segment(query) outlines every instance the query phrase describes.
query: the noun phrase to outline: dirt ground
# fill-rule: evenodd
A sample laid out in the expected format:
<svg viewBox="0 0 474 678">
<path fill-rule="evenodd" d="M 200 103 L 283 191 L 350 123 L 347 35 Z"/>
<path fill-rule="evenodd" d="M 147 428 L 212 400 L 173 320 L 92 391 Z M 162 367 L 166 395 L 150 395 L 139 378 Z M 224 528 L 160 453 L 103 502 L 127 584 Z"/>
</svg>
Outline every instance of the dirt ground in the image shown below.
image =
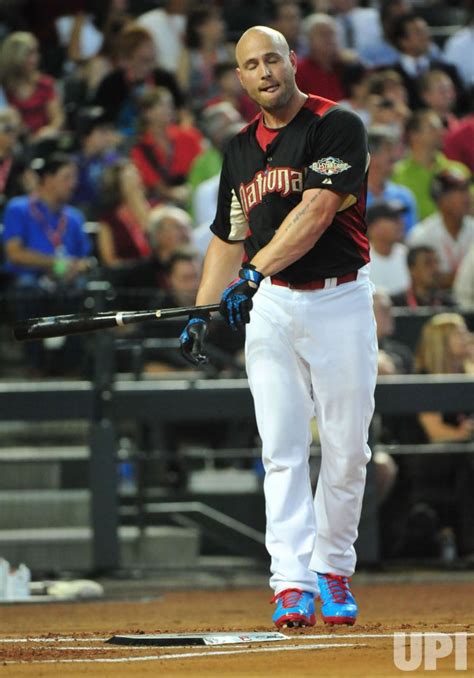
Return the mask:
<svg viewBox="0 0 474 678">
<path fill-rule="evenodd" d="M 104 640 L 117 633 L 173 633 L 225 631 L 273 631 L 269 590 L 194 591 L 164 593 L 157 599 L 135 602 L 104 601 L 91 603 L 6 605 L 0 608 L 0 677 L 68 678 L 72 676 L 111 678 L 161 676 L 190 676 L 209 677 L 298 676 L 352 678 L 399 676 L 407 675 L 394 664 L 394 632 L 450 633 L 447 643 L 456 638 L 465 643 L 467 651 L 456 660 L 465 663 L 467 669 L 455 670 L 455 652 L 439 660 L 436 671 L 426 671 L 426 675 L 445 676 L 474 675 L 474 581 L 460 581 L 451 583 L 397 584 L 353 585 L 361 610 L 357 626 L 336 628 L 325 626 L 319 617 L 315 627 L 301 631 L 283 630 L 287 638 L 274 642 L 245 643 L 212 647 L 127 647 L 106 645 Z M 410 673 L 425 674 L 423 661 L 419 669 Z"/>
</svg>

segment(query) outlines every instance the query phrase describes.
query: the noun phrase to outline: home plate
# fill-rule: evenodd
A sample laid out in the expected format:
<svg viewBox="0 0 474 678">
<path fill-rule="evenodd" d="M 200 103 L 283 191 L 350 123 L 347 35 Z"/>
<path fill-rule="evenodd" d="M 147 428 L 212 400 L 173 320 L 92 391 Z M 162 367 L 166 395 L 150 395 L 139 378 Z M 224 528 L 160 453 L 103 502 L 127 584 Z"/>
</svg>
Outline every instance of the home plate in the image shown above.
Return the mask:
<svg viewBox="0 0 474 678">
<path fill-rule="evenodd" d="M 265 642 L 287 640 L 288 636 L 278 632 L 223 632 L 219 633 L 210 633 L 206 634 L 200 633 L 191 634 L 187 633 L 179 634 L 158 634 L 148 635 L 144 634 L 130 635 L 116 635 L 105 641 L 107 643 L 119 645 L 136 646 L 159 646 L 163 647 L 174 646 L 185 646 L 196 645 L 215 646 L 231 644 L 259 642 Z"/>
</svg>

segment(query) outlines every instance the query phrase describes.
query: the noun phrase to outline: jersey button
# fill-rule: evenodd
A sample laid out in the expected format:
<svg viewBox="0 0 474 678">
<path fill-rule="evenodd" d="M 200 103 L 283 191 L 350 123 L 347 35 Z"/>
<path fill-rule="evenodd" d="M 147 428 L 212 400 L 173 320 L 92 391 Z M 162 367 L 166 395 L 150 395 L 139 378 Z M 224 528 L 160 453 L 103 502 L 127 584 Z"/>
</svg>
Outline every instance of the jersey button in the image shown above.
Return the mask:
<svg viewBox="0 0 474 678">
<path fill-rule="evenodd" d="M 273 156 L 270 156 L 267 158 L 267 162 L 271 162 L 273 158 L 271 157 Z"/>
</svg>

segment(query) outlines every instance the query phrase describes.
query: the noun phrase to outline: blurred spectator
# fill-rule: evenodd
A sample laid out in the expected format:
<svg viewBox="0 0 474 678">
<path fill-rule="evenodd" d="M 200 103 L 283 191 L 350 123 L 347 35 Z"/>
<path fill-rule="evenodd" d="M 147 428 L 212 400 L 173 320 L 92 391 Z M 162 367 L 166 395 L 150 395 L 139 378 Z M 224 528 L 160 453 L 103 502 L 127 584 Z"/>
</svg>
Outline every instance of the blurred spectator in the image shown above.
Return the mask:
<svg viewBox="0 0 474 678">
<path fill-rule="evenodd" d="M 368 138 L 370 157 L 367 192 L 367 207 L 371 206 L 375 201 L 397 201 L 405 207 L 402 216 L 405 228 L 405 235 L 418 222 L 417 215 L 416 201 L 412 192 L 407 188 L 390 181 L 395 161 L 396 150 L 399 140 L 390 127 L 380 126 L 369 127 Z"/>
<path fill-rule="evenodd" d="M 67 52 L 68 59 L 74 64 L 79 63 L 91 58 L 97 54 L 101 48 L 103 43 L 103 35 L 99 28 L 94 21 L 95 16 L 84 11 L 79 11 L 74 14 L 66 14 L 61 16 L 56 19 L 56 29 L 58 34 L 59 42 Z"/>
<path fill-rule="evenodd" d="M 192 243 L 192 222 L 189 214 L 182 209 L 172 206 L 157 206 L 150 212 L 149 223 L 150 240 L 154 257 L 158 261 L 160 266 L 165 270 L 176 250 L 185 247 L 189 247 Z"/>
<path fill-rule="evenodd" d="M 372 68 L 380 68 L 390 66 L 398 61 L 398 53 L 392 42 L 392 33 L 395 20 L 401 15 L 410 13 L 412 9 L 410 0 L 382 0 L 380 3 L 380 19 L 383 35 L 376 41 L 372 43 L 368 41 L 360 50 L 360 54 L 365 63 Z"/>
<path fill-rule="evenodd" d="M 419 245 L 409 249 L 407 255 L 407 263 L 410 276 L 410 287 L 405 291 L 397 295 L 392 295 L 392 301 L 395 306 L 416 308 L 422 306 L 453 306 L 452 297 L 440 288 L 441 274 L 437 253 L 433 248 L 427 245 Z"/>
<path fill-rule="evenodd" d="M 157 57 L 157 62 L 160 67 L 172 73 L 176 74 L 185 35 L 189 0 L 165 0 L 162 7 L 150 10 L 138 17 L 137 22 L 151 33 L 154 41 Z"/>
<path fill-rule="evenodd" d="M 407 105 L 408 95 L 402 79 L 399 73 L 391 69 L 387 69 L 374 73 L 370 74 L 368 88 L 369 94 L 367 106 L 369 113 L 371 126 L 382 125 L 390 126 L 394 132 L 401 136 L 406 122 L 410 115 L 410 110 Z"/>
<path fill-rule="evenodd" d="M 235 108 L 243 119 L 248 122 L 254 118 L 259 109 L 242 88 L 236 72 L 235 62 L 228 61 L 220 63 L 215 66 L 214 72 L 217 89 L 216 96 L 208 101 L 204 110 L 221 102 L 227 102 Z"/>
<path fill-rule="evenodd" d="M 170 92 L 163 88 L 153 88 L 146 92 L 138 99 L 139 125 L 140 135 L 131 151 L 131 156 L 140 173 L 149 195 L 158 200 L 168 200 L 183 206 L 187 204 L 190 192 L 185 180 L 192 163 L 202 150 L 202 136 L 196 128 L 190 127 L 183 128 L 173 123 L 174 115 L 173 101 Z"/>
<path fill-rule="evenodd" d="M 298 86 L 303 92 L 313 94 L 336 101 L 342 100 L 346 95 L 343 86 L 343 72 L 346 78 L 346 73 L 357 60 L 356 54 L 343 51 L 339 42 L 336 23 L 332 17 L 321 13 L 315 13 L 306 18 L 304 22 L 304 29 L 308 42 L 308 56 L 300 60 L 296 74 L 296 81 Z"/>
<path fill-rule="evenodd" d="M 76 16 L 72 29 L 74 33 L 70 41 L 66 40 L 66 46 L 69 45 L 69 56 L 71 61 L 67 70 L 71 72 L 63 78 L 63 93 L 64 103 L 68 118 L 67 123 L 69 129 L 75 129 L 77 115 L 81 108 L 92 103 L 99 85 L 102 81 L 117 65 L 116 44 L 118 35 L 132 19 L 128 12 L 128 0 L 107 0 L 99 6 L 90 0 L 90 17 L 101 36 L 101 47 L 87 59 L 82 58 L 80 43 L 82 31 L 81 17 L 85 14 Z"/>
<path fill-rule="evenodd" d="M 474 245 L 473 243 L 464 257 L 459 267 L 455 277 L 453 289 L 455 298 L 457 302 L 461 307 L 469 309 L 474 309 Z"/>
<path fill-rule="evenodd" d="M 467 166 L 474 175 L 474 113 L 472 113 L 458 121 L 457 125 L 445 133 L 443 140 L 443 151 L 447 158 L 460 162 Z"/>
<path fill-rule="evenodd" d="M 88 219 L 96 219 L 98 215 L 98 206 L 101 195 L 101 180 L 104 170 L 118 158 L 118 151 L 113 147 L 112 138 L 112 132 L 110 124 L 106 119 L 102 108 L 98 107 L 83 108 L 78 116 L 77 132 L 80 148 L 76 158 L 78 169 L 78 179 L 76 189 L 71 201 L 83 211 Z"/>
<path fill-rule="evenodd" d="M 220 174 L 215 174 L 214 176 L 199 183 L 193 195 L 192 210 L 197 227 L 194 232 L 197 247 L 202 254 L 206 250 L 212 235 L 209 227 L 214 219 L 216 213 Z M 241 123 L 234 123 L 226 128 L 225 133 L 221 141 L 221 149 L 234 136 L 242 129 Z"/>
<path fill-rule="evenodd" d="M 371 73 L 369 81 L 369 95 L 379 95 L 383 99 L 387 99 L 391 101 L 397 106 L 403 106 L 409 112 L 408 105 L 408 93 L 401 76 L 398 72 L 392 69 L 385 69 Z"/>
<path fill-rule="evenodd" d="M 338 102 L 341 105 L 357 114 L 361 119 L 367 128 L 371 122 L 371 114 L 367 105 L 369 86 L 369 73 L 366 67 L 362 64 L 355 63 L 350 70 L 343 72 L 342 79 L 342 83 L 343 89 L 346 94 L 345 98 Z"/>
<path fill-rule="evenodd" d="M 456 90 L 450 76 L 446 73 L 437 69 L 432 69 L 423 74 L 419 80 L 420 96 L 424 106 L 436 112 L 442 121 L 445 130 L 454 129 L 458 123 L 458 118 L 454 115 L 453 111 L 456 107 Z"/>
<path fill-rule="evenodd" d="M 1 217 L 5 203 L 12 198 L 19 195 L 25 194 L 30 192 L 34 185 L 34 178 L 28 169 L 24 159 L 18 151 L 17 142 L 21 124 L 19 113 L 15 109 L 8 107 L 0 108 L 0 217 Z"/>
<path fill-rule="evenodd" d="M 472 339 L 467 329 L 464 318 L 456 313 L 441 313 L 432 317 L 423 327 L 419 344 L 416 351 L 415 362 L 416 372 L 424 374 L 461 374 L 470 371 L 469 361 Z M 426 412 L 419 415 L 419 420 L 428 441 L 432 442 L 463 441 L 473 440 L 474 435 L 474 418 L 465 414 L 444 415 L 437 412 Z"/>
<path fill-rule="evenodd" d="M 95 98 L 95 104 L 104 108 L 108 120 L 114 123 L 124 136 L 132 136 L 136 130 L 135 126 L 138 108 L 137 103 L 139 98 L 146 90 L 156 86 L 165 87 L 172 94 L 176 108 L 181 108 L 184 102 L 182 94 L 173 75 L 162 69 L 156 67 L 156 60 L 154 44 L 151 35 L 143 28 L 135 24 L 130 24 L 117 36 L 117 55 L 119 67 L 106 76 L 99 86 Z"/>
<path fill-rule="evenodd" d="M 401 374 L 410 374 L 413 370 L 413 356 L 409 348 L 400 342 L 393 339 L 395 324 L 393 314 L 392 302 L 387 292 L 382 288 L 376 288 L 373 299 L 374 314 L 377 328 L 377 338 L 379 350 L 378 355 L 378 374 L 382 375 Z"/>
<path fill-rule="evenodd" d="M 129 264 L 137 263 L 151 256 L 152 250 L 148 237 L 150 206 L 146 198 L 143 184 L 140 176 L 134 165 L 126 159 L 116 161 L 105 169 L 102 175 L 101 187 L 102 201 L 102 211 L 100 215 L 100 229 L 98 234 L 97 245 L 99 257 L 102 264 L 109 269 L 116 269 L 125 273 L 130 270 Z"/>
<path fill-rule="evenodd" d="M 400 15 L 393 26 L 393 41 L 399 53 L 398 62 L 392 67 L 399 72 L 403 79 L 409 95 L 409 106 L 413 111 L 423 106 L 423 102 L 420 97 L 419 84 L 419 78 L 429 70 L 435 69 L 445 71 L 450 77 L 456 89 L 459 104 L 465 104 L 465 90 L 455 67 L 444 62 L 438 57 L 433 57 L 430 51 L 430 39 L 429 28 L 425 20 L 420 16 L 414 13 Z"/>
<path fill-rule="evenodd" d="M 129 7 L 129 0 L 108 0 L 103 4 L 94 6 L 96 20 L 103 34 L 102 44 L 99 51 L 81 66 L 86 87 L 86 101 L 92 101 L 99 85 L 102 81 L 117 65 L 117 39 L 127 25 L 132 22 L 132 16 L 128 13 Z"/>
<path fill-rule="evenodd" d="M 190 107 L 196 112 L 200 111 L 206 103 L 219 94 L 215 74 L 215 68 L 217 64 L 229 61 L 233 56 L 230 46 L 225 43 L 225 26 L 218 8 L 211 6 L 202 5 L 192 10 L 188 15 L 184 46 L 180 58 L 177 73 L 178 81 L 181 87 L 188 95 Z"/>
<path fill-rule="evenodd" d="M 359 53 L 369 45 L 376 45 L 382 42 L 383 37 L 379 11 L 372 7 L 360 7 L 357 0 L 331 0 L 330 7 L 336 21 L 339 42 L 344 49 L 352 49 Z"/>
<path fill-rule="evenodd" d="M 89 255 L 92 247 L 84 230 L 84 217 L 79 211 L 67 204 L 74 189 L 76 178 L 76 168 L 71 157 L 61 154 L 53 154 L 46 160 L 38 159 L 32 164 L 40 178 L 36 195 L 13 198 L 6 206 L 4 217 L 5 268 L 13 277 L 14 298 L 15 302 L 14 313 L 17 319 L 46 315 L 78 312 L 80 292 L 84 284 L 84 274 L 88 272 L 92 264 Z M 60 354 L 57 351 L 51 368 L 55 374 L 78 369 L 80 365 L 80 352 L 81 342 L 75 337 L 69 337 L 66 342 L 58 341 L 62 346 Z M 43 342 L 27 342 L 24 349 L 30 376 L 43 376 L 49 368 L 46 361 L 47 357 Z"/>
<path fill-rule="evenodd" d="M 178 307 L 191 306 L 194 304 L 201 276 L 201 272 L 202 262 L 197 252 L 188 248 L 182 248 L 175 249 L 171 255 L 167 264 L 167 270 L 168 286 L 166 302 L 166 306 L 173 307 Z"/>
<path fill-rule="evenodd" d="M 452 35 L 448 39 L 444 45 L 443 52 L 445 60 L 455 66 L 464 83 L 464 85 L 471 95 L 474 93 L 474 60 L 472 56 L 474 53 L 474 4 L 471 0 L 467 0 L 467 18 L 465 26 L 461 27 Z"/>
<path fill-rule="evenodd" d="M 307 50 L 307 45 L 303 33 L 301 4 L 296 0 L 272 0 L 269 4 L 269 26 L 283 34 L 291 49 L 300 57 L 306 56 Z"/>
<path fill-rule="evenodd" d="M 375 203 L 367 210 L 366 219 L 371 251 L 370 277 L 375 286 L 385 289 L 388 294 L 395 294 L 405 291 L 409 286 L 409 275 L 406 260 L 407 247 L 402 243 L 404 226 L 402 218 L 403 208 L 400 202 L 382 202 Z"/>
<path fill-rule="evenodd" d="M 6 268 L 15 275 L 16 282 L 21 285 L 38 285 L 41 278 L 45 277 L 69 283 L 89 269 L 90 242 L 84 230 L 84 217 L 79 211 L 67 204 L 74 190 L 77 178 L 77 171 L 73 159 L 67 155 L 56 153 L 45 160 L 39 158 L 32 164 L 39 177 L 36 195 L 16 197 L 7 204 L 4 215 L 4 230 L 3 239 L 5 244 Z"/>
<path fill-rule="evenodd" d="M 392 177 L 393 182 L 409 187 L 416 197 L 419 218 L 423 220 L 436 210 L 436 206 L 431 196 L 430 189 L 432 180 L 436 174 L 445 169 L 452 169 L 461 171 L 467 178 L 470 174 L 469 169 L 460 163 L 450 160 L 443 155 L 440 150 L 442 144 L 443 128 L 440 118 L 433 110 L 422 110 L 414 113 L 406 123 L 406 134 L 408 146 L 408 152 L 405 158 L 396 163 Z"/>
<path fill-rule="evenodd" d="M 237 129 L 241 129 L 245 123 L 235 108 L 230 103 L 222 102 L 205 108 L 202 115 L 201 127 L 209 143 L 193 161 L 188 174 L 188 181 L 194 193 L 201 183 L 219 174 L 222 166 L 223 154 L 223 149 L 232 132 L 236 133 Z"/>
<path fill-rule="evenodd" d="M 18 110 L 21 116 L 24 128 L 32 140 L 57 135 L 64 122 L 64 114 L 61 102 L 55 90 L 55 83 L 53 79 L 39 71 L 40 54 L 37 39 L 29 32 L 17 32 L 9 35 L 2 44 L 0 54 L 0 80 L 10 104 Z"/>
<path fill-rule="evenodd" d="M 474 549 L 472 523 L 472 499 L 473 469 L 470 453 L 462 454 L 459 448 L 451 453 L 448 447 L 443 454 L 427 455 L 403 455 L 399 461 L 400 477 L 399 494 L 396 498 L 396 523 L 386 529 L 390 537 L 387 547 L 396 554 L 413 555 L 440 554 L 442 527 L 454 533 L 460 555 Z M 470 371 L 469 356 L 471 337 L 467 331 L 464 319 L 456 313 L 441 313 L 432 317 L 423 327 L 415 358 L 415 368 L 418 373 L 429 375 L 462 374 Z M 422 412 L 411 420 L 407 418 L 404 426 L 400 425 L 398 438 L 409 443 L 460 443 L 472 441 L 474 430 L 471 404 L 466 402 L 466 411 L 457 413 Z"/>
<path fill-rule="evenodd" d="M 371 95 L 367 101 L 368 113 L 370 120 L 370 124 L 374 126 L 381 126 L 390 127 L 397 135 L 401 136 L 405 121 L 405 107 L 399 107 L 390 99 L 381 97 L 377 95 Z"/>
<path fill-rule="evenodd" d="M 446 169 L 437 174 L 432 180 L 431 189 L 431 195 L 437 207 L 437 211 L 415 226 L 408 236 L 408 242 L 410 246 L 421 245 L 428 245 L 436 249 L 442 274 L 441 279 L 441 287 L 448 288 L 452 286 L 456 272 L 465 254 L 474 240 L 474 217 L 469 215 L 470 201 L 469 189 L 470 179 L 457 169 Z"/>
</svg>

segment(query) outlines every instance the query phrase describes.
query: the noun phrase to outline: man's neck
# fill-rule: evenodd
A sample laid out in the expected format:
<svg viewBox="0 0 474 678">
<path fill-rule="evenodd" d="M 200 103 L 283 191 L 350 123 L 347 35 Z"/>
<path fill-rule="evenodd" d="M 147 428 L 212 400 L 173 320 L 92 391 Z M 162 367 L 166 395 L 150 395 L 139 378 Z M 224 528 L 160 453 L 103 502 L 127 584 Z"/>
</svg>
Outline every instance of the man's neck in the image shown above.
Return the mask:
<svg viewBox="0 0 474 678">
<path fill-rule="evenodd" d="M 388 243 L 377 241 L 372 240 L 370 243 L 371 247 L 378 255 L 387 257 L 391 254 L 394 244 L 392 243 Z"/>
<path fill-rule="evenodd" d="M 271 129 L 277 129 L 286 125 L 292 120 L 303 106 L 309 96 L 297 90 L 286 105 L 280 109 L 273 111 L 269 111 L 262 109 L 263 115 L 263 119 L 265 126 Z"/>
<path fill-rule="evenodd" d="M 423 166 L 427 168 L 431 168 L 435 161 L 437 153 L 437 149 L 429 149 L 413 146 L 411 149 L 411 154 L 414 161 Z"/>
<path fill-rule="evenodd" d="M 41 202 L 45 203 L 48 208 L 51 212 L 58 212 L 64 205 L 62 201 L 52 196 L 43 190 L 40 187 L 37 191 L 37 196 Z"/>
<path fill-rule="evenodd" d="M 368 179 L 368 189 L 374 196 L 378 196 L 382 194 L 384 190 L 386 181 L 380 176 L 375 176 L 369 172 Z"/>
<path fill-rule="evenodd" d="M 456 215 L 452 215 L 445 213 L 441 213 L 443 221 L 444 227 L 453 238 L 456 240 L 462 228 L 463 218 Z"/>
<path fill-rule="evenodd" d="M 156 123 L 151 125 L 147 129 L 148 133 L 153 137 L 153 139 L 162 145 L 166 145 L 166 130 L 169 125 L 163 124 L 158 124 Z"/>
<path fill-rule="evenodd" d="M 430 287 L 427 287 L 422 284 L 412 281 L 412 285 L 411 288 L 413 293 L 417 300 L 419 300 L 424 304 L 430 304 L 434 296 L 435 290 Z"/>
</svg>

